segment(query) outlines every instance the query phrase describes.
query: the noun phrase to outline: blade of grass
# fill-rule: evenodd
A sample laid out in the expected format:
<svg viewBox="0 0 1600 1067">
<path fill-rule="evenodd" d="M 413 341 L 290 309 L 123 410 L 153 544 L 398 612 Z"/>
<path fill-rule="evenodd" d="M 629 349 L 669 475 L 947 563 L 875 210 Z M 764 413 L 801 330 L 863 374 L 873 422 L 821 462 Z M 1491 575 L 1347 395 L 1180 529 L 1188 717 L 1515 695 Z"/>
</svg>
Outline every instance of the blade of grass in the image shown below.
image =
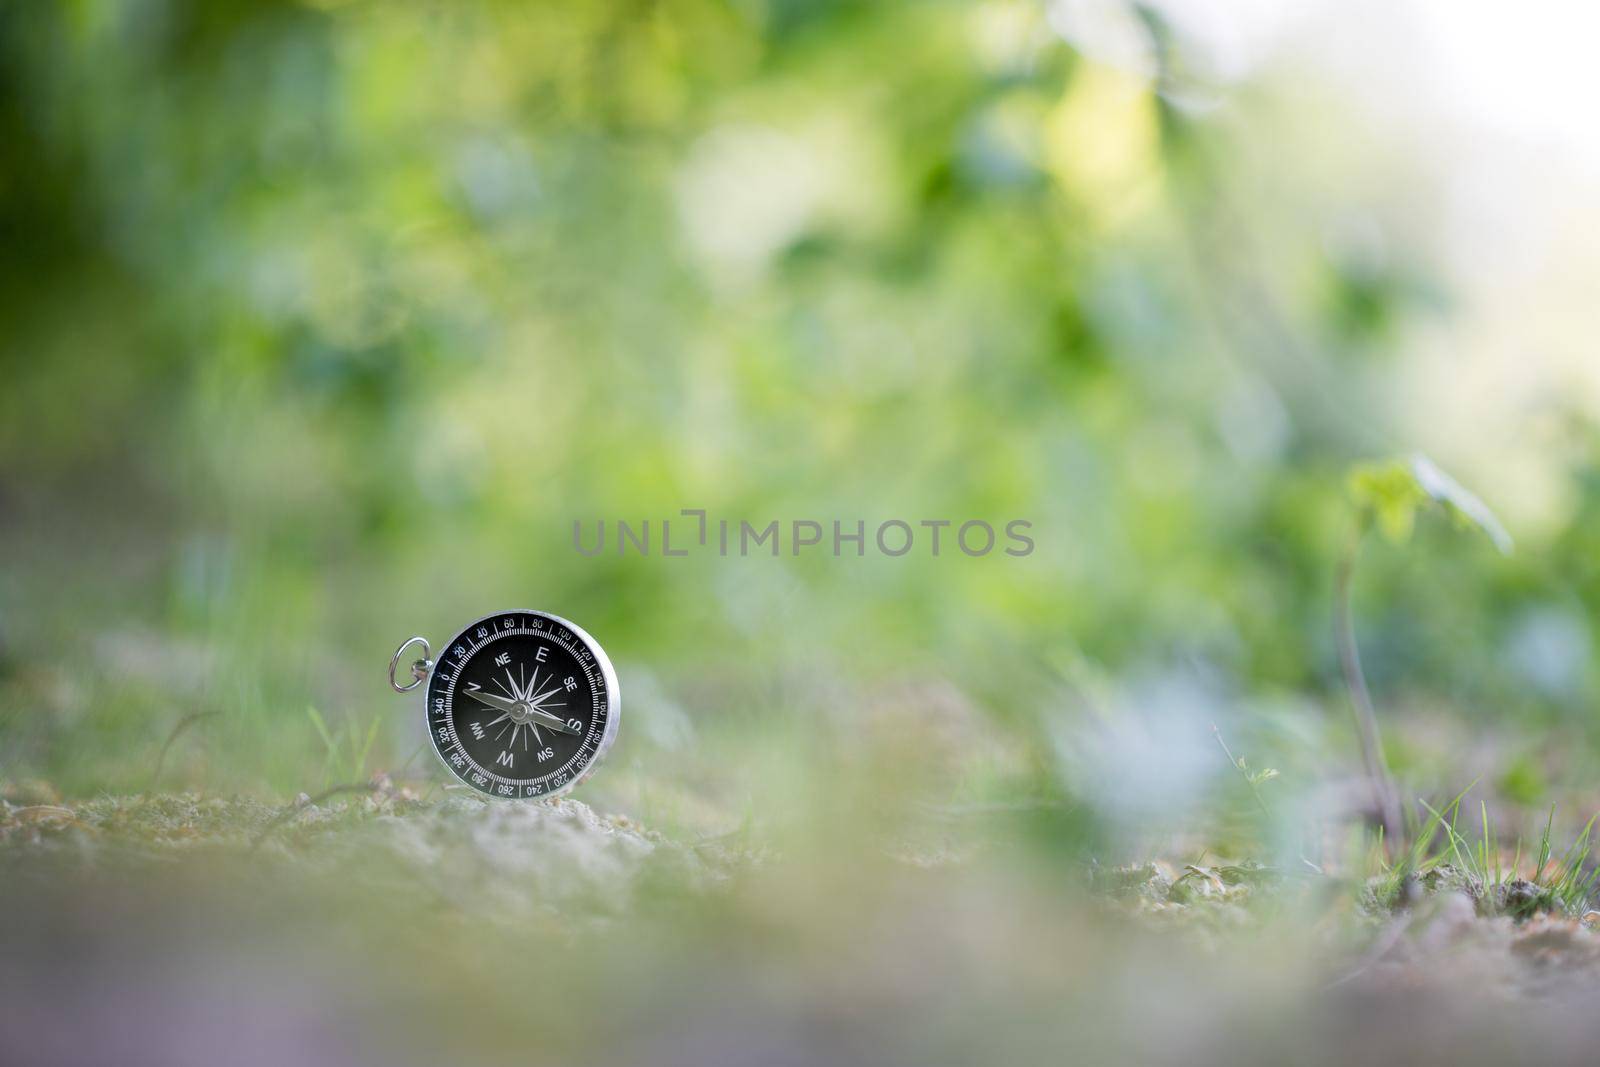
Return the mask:
<svg viewBox="0 0 1600 1067">
<path fill-rule="evenodd" d="M 324 784 L 331 779 L 333 770 L 337 762 L 339 749 L 323 718 L 314 706 L 307 705 L 306 712 L 325 746 L 325 758 L 323 770 L 323 778 Z"/>
<path fill-rule="evenodd" d="M 1429 813 L 1429 818 L 1413 837 L 1409 846 L 1400 855 L 1395 863 L 1387 868 L 1384 889 L 1385 899 L 1394 900 L 1398 895 L 1401 885 L 1406 877 L 1418 871 L 1436 865 L 1449 850 L 1443 850 L 1430 856 L 1429 846 L 1444 823 L 1444 814 L 1419 798 L 1419 802 Z M 1464 797 L 1477 783 L 1476 779 L 1444 806 L 1443 811 L 1456 812 Z"/>
<path fill-rule="evenodd" d="M 375 713 L 364 740 L 360 745 L 359 749 L 355 749 L 356 733 L 351 730 L 351 740 L 354 757 L 354 763 L 350 769 L 352 773 L 347 777 L 358 778 L 364 776 L 367 760 L 378 733 L 380 721 Z"/>
<path fill-rule="evenodd" d="M 1535 884 L 1540 884 L 1543 876 L 1544 870 L 1550 858 L 1555 805 L 1552 804 L 1546 826 L 1542 834 L 1538 856 L 1538 861 L 1531 881 Z"/>
</svg>

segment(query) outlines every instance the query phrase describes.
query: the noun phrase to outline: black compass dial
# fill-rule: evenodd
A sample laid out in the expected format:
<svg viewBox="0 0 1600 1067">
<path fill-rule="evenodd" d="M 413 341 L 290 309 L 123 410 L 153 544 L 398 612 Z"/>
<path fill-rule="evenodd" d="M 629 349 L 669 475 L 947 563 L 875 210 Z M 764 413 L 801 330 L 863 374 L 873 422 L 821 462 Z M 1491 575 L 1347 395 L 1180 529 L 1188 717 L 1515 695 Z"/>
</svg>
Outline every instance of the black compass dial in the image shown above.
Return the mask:
<svg viewBox="0 0 1600 1067">
<path fill-rule="evenodd" d="M 615 676 L 602 650 L 583 630 L 564 620 L 540 612 L 513 611 L 472 622 L 442 650 L 427 689 L 427 717 L 431 741 L 446 765 L 460 780 L 490 796 L 511 799 L 556 794 L 571 788 L 597 763 L 615 735 L 618 708 Z"/>
</svg>

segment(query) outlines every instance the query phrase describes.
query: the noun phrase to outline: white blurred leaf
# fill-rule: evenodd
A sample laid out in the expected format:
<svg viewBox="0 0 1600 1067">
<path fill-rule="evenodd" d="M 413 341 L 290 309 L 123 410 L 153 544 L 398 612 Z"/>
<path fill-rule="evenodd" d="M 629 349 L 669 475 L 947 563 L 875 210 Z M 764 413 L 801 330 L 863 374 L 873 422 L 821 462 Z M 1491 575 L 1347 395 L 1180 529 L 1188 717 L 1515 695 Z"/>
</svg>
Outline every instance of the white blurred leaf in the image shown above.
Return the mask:
<svg viewBox="0 0 1600 1067">
<path fill-rule="evenodd" d="M 1510 534 L 1491 510 L 1479 497 L 1468 491 L 1424 454 L 1418 453 L 1411 458 L 1411 472 L 1420 488 L 1432 499 L 1442 504 L 1460 519 L 1482 531 L 1503 554 L 1510 554 L 1514 545 Z"/>
</svg>

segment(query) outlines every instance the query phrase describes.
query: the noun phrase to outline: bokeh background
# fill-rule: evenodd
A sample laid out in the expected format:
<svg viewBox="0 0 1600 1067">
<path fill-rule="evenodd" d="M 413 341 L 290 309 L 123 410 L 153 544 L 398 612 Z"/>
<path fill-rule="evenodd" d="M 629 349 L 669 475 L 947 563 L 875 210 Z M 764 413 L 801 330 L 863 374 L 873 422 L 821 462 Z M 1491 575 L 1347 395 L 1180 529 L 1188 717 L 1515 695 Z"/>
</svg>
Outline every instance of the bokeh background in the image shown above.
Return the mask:
<svg viewBox="0 0 1600 1067">
<path fill-rule="evenodd" d="M 289 794 L 323 778 L 326 748 L 305 709 L 360 739 L 378 722 L 369 767 L 398 769 L 422 740 L 415 710 L 382 682 L 389 650 L 414 631 L 434 639 L 501 605 L 538 605 L 581 621 L 620 664 L 630 723 L 602 794 L 639 803 L 639 766 L 719 793 L 714 807 L 743 811 L 783 768 L 806 765 L 799 791 L 860 771 L 849 752 L 871 739 L 909 754 L 939 722 L 993 758 L 922 769 L 937 799 L 1064 794 L 1159 814 L 1227 772 L 1208 735 L 1215 721 L 1260 763 L 1335 776 L 1355 760 L 1329 628 L 1331 574 L 1350 527 L 1344 473 L 1354 461 L 1424 450 L 1496 508 L 1519 541 L 1509 560 L 1435 522 L 1404 546 L 1369 545 L 1357 579 L 1359 629 L 1401 769 L 1442 787 L 1479 776 L 1452 737 L 1491 742 L 1506 786 L 1529 803 L 1593 770 L 1597 363 L 1587 351 L 1600 141 L 1584 120 L 1580 13 L 1545 4 L 1505 28 L 1491 15 L 1426 6 L 1062 3 L 317 4 L 140 2 L 13 5 L 5 12 L 0 171 L 0 552 L 0 774 L 77 793 L 143 790 L 167 733 L 183 716 L 214 711 L 162 768 L 168 784 Z M 573 521 L 663 519 L 688 506 L 734 520 L 1030 519 L 1033 556 L 856 558 L 582 557 L 571 548 Z"/>
<path fill-rule="evenodd" d="M 83 0 L 0 5 L 0 776 L 8 840 L 42 838 L 49 863 L 7 852 L 0 891 L 17 915 L 0 981 L 0 1045 L 79 1063 L 34 1035 L 134 1035 L 90 1061 L 209 1062 L 234 1023 L 232 1062 L 346 1062 L 405 1047 L 416 1061 L 581 1060 L 601 1042 L 607 1062 L 955 1061 L 1038 1046 L 1112 1060 L 1233 1061 L 1248 1030 L 1275 1063 L 1359 1039 L 1388 1054 L 1497 1057 L 1501 1045 L 1587 1062 L 1574 1010 L 1523 1018 L 1534 1038 L 1435 1010 L 1463 1001 L 1330 995 L 1320 960 L 1359 959 L 1362 831 L 1361 764 L 1333 638 L 1334 574 L 1356 523 L 1352 465 L 1424 452 L 1492 507 L 1517 542 L 1511 554 L 1429 512 L 1406 540 L 1367 537 L 1354 573 L 1354 620 L 1406 811 L 1461 792 L 1507 845 L 1553 820 L 1565 840 L 1599 807 L 1594 616 L 1600 601 L 1600 362 L 1591 351 L 1600 218 L 1593 48 L 1600 17 L 1573 5 L 1204 0 L 360 2 Z M 571 617 L 616 661 L 625 707 L 619 744 L 579 798 L 619 824 L 572 812 L 466 812 L 426 747 L 419 701 L 388 690 L 387 658 L 412 633 L 440 642 L 471 618 L 524 605 Z M 1221 856 L 1350 879 L 1274 924 L 1231 927 L 1231 950 L 1174 961 L 1171 939 L 1127 940 L 1080 892 L 1124 860 L 1215 863 Z M 1033 554 L 660 556 L 576 553 L 573 523 L 662 521 L 688 507 L 734 522 L 1031 521 Z M 378 780 L 384 800 L 334 810 L 440 820 L 429 838 L 366 851 L 223 850 L 223 861 L 82 871 L 116 825 L 169 842 L 265 824 L 295 795 Z M 502 960 L 556 960 L 508 984 L 479 951 L 487 929 Z M 635 856 L 672 847 L 682 864 L 636 877 Z M 458 1024 L 419 1037 L 436 994 Z M 551 903 L 561 867 L 582 889 Z"/>
</svg>

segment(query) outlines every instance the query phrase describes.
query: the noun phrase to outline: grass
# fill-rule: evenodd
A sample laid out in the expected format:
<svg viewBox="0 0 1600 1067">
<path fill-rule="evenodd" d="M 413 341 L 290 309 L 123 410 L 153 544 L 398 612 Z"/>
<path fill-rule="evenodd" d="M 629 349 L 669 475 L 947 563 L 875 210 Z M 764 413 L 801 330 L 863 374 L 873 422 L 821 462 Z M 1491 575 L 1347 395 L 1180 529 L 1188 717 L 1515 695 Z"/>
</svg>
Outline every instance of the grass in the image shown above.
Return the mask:
<svg viewBox="0 0 1600 1067">
<path fill-rule="evenodd" d="M 1376 903 L 1389 909 L 1409 902 L 1415 886 L 1424 891 L 1460 891 L 1471 897 L 1480 915 L 1507 915 L 1522 920 L 1542 911 L 1581 915 L 1590 906 L 1600 871 L 1589 864 L 1595 818 L 1591 818 L 1571 845 L 1557 857 L 1553 840 L 1555 809 L 1553 805 L 1542 830 L 1531 871 L 1523 871 L 1524 842 L 1519 838 L 1508 862 L 1485 805 L 1480 801 L 1480 836 L 1475 844 L 1458 828 L 1461 804 L 1471 785 L 1439 808 L 1419 799 L 1428 816 L 1403 853 L 1393 862 L 1384 861 L 1381 846 L 1373 851 L 1379 870 L 1373 895 Z"/>
<path fill-rule="evenodd" d="M 378 735 L 381 722 L 376 714 L 363 735 L 353 717 L 346 720 L 338 731 L 331 730 L 323 717 L 314 706 L 307 706 L 307 714 L 325 747 L 325 757 L 322 769 L 322 780 L 324 787 L 331 781 L 353 782 L 365 779 L 368 760 Z"/>
</svg>

